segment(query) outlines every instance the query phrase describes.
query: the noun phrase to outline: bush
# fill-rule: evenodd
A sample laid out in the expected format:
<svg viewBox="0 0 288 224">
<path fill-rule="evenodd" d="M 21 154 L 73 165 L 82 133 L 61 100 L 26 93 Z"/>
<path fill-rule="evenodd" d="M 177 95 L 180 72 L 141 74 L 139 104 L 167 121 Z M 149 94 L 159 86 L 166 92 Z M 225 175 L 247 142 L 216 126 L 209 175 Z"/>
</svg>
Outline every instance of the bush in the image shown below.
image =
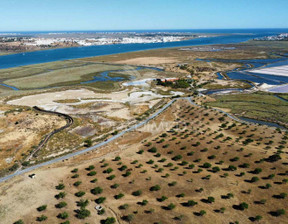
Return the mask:
<svg viewBox="0 0 288 224">
<path fill-rule="evenodd" d="M 39 218 L 38 216 L 36 220 L 40 222 L 47 220 L 47 216 L 43 215 L 42 214 Z"/>
<path fill-rule="evenodd" d="M 111 175 L 107 177 L 108 180 L 112 180 L 117 176 L 113 175 Z"/>
<path fill-rule="evenodd" d="M 67 203 L 65 202 L 61 202 L 57 204 L 54 206 L 57 208 L 62 208 L 67 206 Z"/>
<path fill-rule="evenodd" d="M 206 211 L 205 210 L 201 210 L 199 213 L 200 216 L 204 216 L 206 213 Z"/>
<path fill-rule="evenodd" d="M 215 198 L 213 197 L 208 197 L 207 201 L 210 203 L 211 203 L 215 202 Z"/>
<path fill-rule="evenodd" d="M 90 139 L 86 139 L 84 142 L 84 146 L 87 147 L 91 147 L 92 145 L 92 140 Z"/>
<path fill-rule="evenodd" d="M 61 183 L 62 184 L 57 185 L 55 188 L 58 190 L 63 190 L 65 187 L 65 185 Z"/>
<path fill-rule="evenodd" d="M 150 191 L 158 191 L 162 188 L 158 185 L 154 185 L 156 186 L 152 186 L 150 189 Z"/>
<path fill-rule="evenodd" d="M 80 181 L 78 181 L 73 184 L 73 185 L 77 187 L 78 186 L 83 182 Z"/>
<path fill-rule="evenodd" d="M 130 215 L 123 216 L 122 219 L 130 223 L 133 219 L 134 217 L 134 215 L 132 214 L 128 214 Z"/>
<path fill-rule="evenodd" d="M 162 202 L 168 199 L 166 196 L 162 196 L 161 198 L 157 198 L 157 201 Z"/>
<path fill-rule="evenodd" d="M 95 183 L 99 180 L 96 178 L 90 181 L 91 183 Z"/>
<path fill-rule="evenodd" d="M 112 168 L 107 168 L 109 169 L 104 170 L 104 173 L 108 173 L 108 174 L 114 171 L 113 170 Z"/>
<path fill-rule="evenodd" d="M 85 219 L 85 218 L 90 216 L 91 212 L 88 210 L 84 208 L 80 208 L 82 209 L 76 210 L 77 215 L 76 213 L 76 217 L 79 219 Z"/>
<path fill-rule="evenodd" d="M 115 199 L 117 200 L 122 198 L 123 196 L 124 198 L 124 194 L 122 193 L 119 194 L 114 196 Z"/>
<path fill-rule="evenodd" d="M 175 204 L 171 203 L 167 206 L 168 211 L 169 210 L 173 210 L 176 206 Z"/>
<path fill-rule="evenodd" d="M 254 176 L 254 177 L 251 178 L 250 182 L 253 183 L 259 181 L 259 178 Z"/>
<path fill-rule="evenodd" d="M 104 191 L 103 190 L 101 187 L 96 187 L 90 191 L 92 192 L 91 193 L 95 195 L 100 194 Z"/>
<path fill-rule="evenodd" d="M 131 194 L 134 196 L 139 196 L 143 193 L 142 192 L 141 190 L 136 190 L 138 191 L 135 191 Z"/>
<path fill-rule="evenodd" d="M 216 166 L 212 168 L 212 171 L 215 173 L 220 171 L 220 168 L 217 166 Z"/>
<path fill-rule="evenodd" d="M 85 192 L 81 191 L 78 192 L 77 193 L 76 191 L 75 196 L 80 197 L 84 196 L 85 194 Z"/>
<path fill-rule="evenodd" d="M 77 173 L 78 172 L 78 168 L 76 168 L 71 171 L 73 173 Z"/>
<path fill-rule="evenodd" d="M 276 210 L 275 214 L 277 215 L 275 216 L 280 216 L 285 214 L 286 213 L 284 209 L 278 209 L 280 210 Z"/>
<path fill-rule="evenodd" d="M 248 207 L 249 207 L 247 203 L 244 202 L 239 205 L 239 209 L 242 210 L 248 209 Z"/>
<path fill-rule="evenodd" d="M 94 176 L 98 173 L 96 171 L 92 171 L 87 174 L 89 176 Z"/>
<path fill-rule="evenodd" d="M 128 168 L 126 167 L 128 166 L 124 165 L 120 167 L 119 170 L 122 171 L 126 170 Z"/>
<path fill-rule="evenodd" d="M 183 157 L 181 155 L 177 155 L 173 157 L 172 160 L 177 161 L 182 159 Z"/>
<path fill-rule="evenodd" d="M 101 224 L 114 224 L 116 221 L 114 217 L 109 217 L 104 220 L 101 220 Z"/>
<path fill-rule="evenodd" d="M 100 197 L 94 201 L 98 204 L 104 203 L 103 202 L 107 199 L 105 197 Z"/>
<path fill-rule="evenodd" d="M 210 168 L 212 165 L 209 163 L 204 163 L 203 166 L 203 168 Z"/>
<path fill-rule="evenodd" d="M 114 158 L 114 161 L 118 161 L 121 160 L 121 157 L 118 156 Z"/>
<path fill-rule="evenodd" d="M 61 219 L 65 219 L 69 217 L 68 213 L 66 212 L 62 212 L 64 213 L 60 213 L 56 216 Z"/>
<path fill-rule="evenodd" d="M 190 207 L 192 207 L 198 204 L 198 203 L 192 200 L 189 200 L 186 204 L 185 202 L 185 206 Z"/>
<path fill-rule="evenodd" d="M 38 206 L 37 211 L 39 211 L 40 212 L 46 210 L 47 206 L 48 205 L 43 205 L 39 207 Z"/>
<path fill-rule="evenodd" d="M 141 202 L 139 203 L 143 206 L 146 206 L 148 203 L 148 201 L 146 200 L 144 200 Z"/>
<path fill-rule="evenodd" d="M 82 199 L 81 200 L 77 202 L 77 206 L 83 208 L 85 208 L 89 203 L 90 202 L 86 199 L 87 200 Z"/>
<path fill-rule="evenodd" d="M 71 177 L 74 179 L 79 177 L 79 174 L 75 174 Z"/>
<path fill-rule="evenodd" d="M 122 204 L 124 205 L 120 205 L 119 208 L 121 210 L 125 210 L 130 206 L 127 204 Z"/>
<path fill-rule="evenodd" d="M 60 192 L 59 194 L 55 195 L 55 198 L 58 199 L 64 198 L 66 195 L 66 193 L 64 192 Z"/>
<path fill-rule="evenodd" d="M 116 183 L 110 186 L 112 189 L 115 189 L 119 187 L 119 184 L 116 184 Z"/>
<path fill-rule="evenodd" d="M 12 224 L 24 224 L 23 220 L 19 219 L 21 220 L 18 220 Z"/>
<path fill-rule="evenodd" d="M 90 166 L 85 169 L 89 171 L 90 171 L 96 168 L 95 167 L 94 165 L 90 165 Z"/>
</svg>

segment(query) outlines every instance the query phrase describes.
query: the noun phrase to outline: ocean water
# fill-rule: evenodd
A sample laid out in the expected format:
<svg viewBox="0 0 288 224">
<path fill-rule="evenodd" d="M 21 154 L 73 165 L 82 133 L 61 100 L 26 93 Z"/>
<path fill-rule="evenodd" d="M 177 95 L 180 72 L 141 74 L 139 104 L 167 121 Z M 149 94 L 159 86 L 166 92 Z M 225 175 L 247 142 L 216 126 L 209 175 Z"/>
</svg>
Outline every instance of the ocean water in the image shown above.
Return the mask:
<svg viewBox="0 0 288 224">
<path fill-rule="evenodd" d="M 168 30 L 132 31 L 135 32 L 178 32 L 201 33 L 212 33 L 223 34 L 223 35 L 214 37 L 200 38 L 176 42 L 160 43 L 138 44 L 119 44 L 113 45 L 91 46 L 67 48 L 47 50 L 15 54 L 0 56 L 0 69 L 22 66 L 41 63 L 89 57 L 113 54 L 137 51 L 161 48 L 179 47 L 201 45 L 221 44 L 238 43 L 246 41 L 254 38 L 277 34 L 285 32 L 288 32 L 288 29 L 234 29 L 226 30 Z M 104 31 L 107 32 L 126 32 L 124 31 Z M 71 33 L 76 31 L 67 31 Z M 96 32 L 94 31 L 85 31 L 88 32 Z M 47 31 L 48 33 L 53 31 Z"/>
</svg>

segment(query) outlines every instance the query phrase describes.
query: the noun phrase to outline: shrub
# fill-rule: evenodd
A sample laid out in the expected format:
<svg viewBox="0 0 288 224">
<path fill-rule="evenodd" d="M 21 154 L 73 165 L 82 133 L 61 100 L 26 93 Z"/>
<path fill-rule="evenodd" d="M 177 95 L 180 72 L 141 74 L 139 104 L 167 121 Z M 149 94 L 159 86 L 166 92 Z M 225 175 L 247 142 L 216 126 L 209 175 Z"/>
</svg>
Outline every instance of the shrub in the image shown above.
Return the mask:
<svg viewBox="0 0 288 224">
<path fill-rule="evenodd" d="M 57 204 L 54 206 L 57 208 L 62 208 L 67 206 L 67 203 L 65 202 L 61 202 Z"/>
<path fill-rule="evenodd" d="M 88 210 L 84 208 L 80 208 L 79 210 L 76 210 L 76 214 L 77 212 L 76 217 L 79 219 L 85 219 L 85 218 L 90 216 L 91 212 Z"/>
<path fill-rule="evenodd" d="M 90 171 L 96 168 L 95 167 L 94 165 L 90 165 L 87 169 L 86 167 L 86 170 Z"/>
<path fill-rule="evenodd" d="M 121 210 L 125 210 L 130 206 L 127 204 L 122 204 L 124 205 L 120 205 L 119 208 Z"/>
<path fill-rule="evenodd" d="M 174 186 L 178 183 L 176 181 L 172 181 L 174 182 L 168 183 L 168 186 L 172 187 L 170 186 Z"/>
<path fill-rule="evenodd" d="M 169 210 L 173 210 L 176 206 L 175 204 L 171 203 L 167 206 L 168 211 Z"/>
<path fill-rule="evenodd" d="M 114 171 L 113 170 L 112 168 L 107 168 L 109 169 L 104 170 L 104 173 L 108 173 L 108 174 Z"/>
<path fill-rule="evenodd" d="M 166 196 L 162 196 L 161 198 L 157 198 L 158 201 L 161 202 L 162 202 L 168 199 Z"/>
<path fill-rule="evenodd" d="M 148 201 L 146 200 L 144 200 L 141 202 L 139 203 L 143 206 L 146 206 L 148 203 Z"/>
<path fill-rule="evenodd" d="M 124 198 L 124 194 L 123 193 L 119 193 L 119 194 L 114 196 L 115 200 L 116 198 L 117 200 L 122 198 L 123 196 Z"/>
<path fill-rule="evenodd" d="M 138 191 L 135 191 L 131 194 L 134 196 L 139 196 L 143 193 L 142 192 L 141 190 L 136 190 Z"/>
<path fill-rule="evenodd" d="M 128 168 L 126 167 L 128 166 L 124 165 L 120 167 L 119 170 L 122 171 L 126 170 Z"/>
<path fill-rule="evenodd" d="M 158 191 L 162 188 L 158 185 L 154 185 L 156 186 L 152 186 L 150 189 L 150 191 Z"/>
<path fill-rule="evenodd" d="M 203 168 L 210 168 L 212 165 L 209 163 L 205 163 L 201 166 L 203 166 Z"/>
<path fill-rule="evenodd" d="M 133 214 L 129 214 L 127 215 L 122 217 L 122 219 L 130 223 L 133 219 L 134 217 L 134 215 Z"/>
<path fill-rule="evenodd" d="M 96 171 L 92 171 L 87 174 L 89 176 L 94 176 L 98 173 Z"/>
<path fill-rule="evenodd" d="M 71 177 L 74 179 L 79 177 L 79 174 L 75 174 Z"/>
<path fill-rule="evenodd" d="M 95 183 L 99 180 L 96 178 L 90 181 L 91 183 Z"/>
<path fill-rule="evenodd" d="M 65 187 L 65 185 L 61 183 L 62 184 L 57 185 L 55 188 L 58 190 L 63 190 Z"/>
<path fill-rule="evenodd" d="M 112 180 L 117 176 L 113 175 L 111 175 L 107 177 L 108 180 Z"/>
<path fill-rule="evenodd" d="M 104 191 L 103 190 L 101 187 L 96 187 L 92 189 L 91 192 L 91 193 L 95 195 L 100 194 Z"/>
<path fill-rule="evenodd" d="M 253 170 L 252 173 L 257 174 L 261 173 L 262 171 L 262 169 L 260 168 L 255 168 L 254 172 Z"/>
<path fill-rule="evenodd" d="M 253 183 L 259 181 L 259 178 L 254 176 L 254 177 L 251 178 L 250 182 Z"/>
<path fill-rule="evenodd" d="M 78 186 L 83 182 L 80 181 L 78 181 L 73 184 L 73 185 L 77 187 Z"/>
<path fill-rule="evenodd" d="M 229 167 L 227 168 L 229 171 L 233 171 L 237 170 L 237 167 L 233 166 L 234 165 L 229 165 Z"/>
<path fill-rule="evenodd" d="M 47 216 L 43 215 L 42 214 L 39 218 L 38 216 L 36 220 L 40 222 L 47 220 Z"/>
<path fill-rule="evenodd" d="M 76 168 L 71 171 L 73 173 L 77 173 L 78 172 L 78 168 Z"/>
<path fill-rule="evenodd" d="M 249 207 L 247 203 L 243 202 L 244 203 L 239 204 L 239 209 L 242 210 L 248 209 L 248 207 Z"/>
<path fill-rule="evenodd" d="M 118 156 L 114 158 L 114 161 L 118 161 L 121 160 L 121 157 Z"/>
<path fill-rule="evenodd" d="M 276 216 L 280 216 L 285 214 L 286 213 L 284 209 L 279 209 L 275 211 Z"/>
<path fill-rule="evenodd" d="M 215 173 L 220 171 L 220 168 L 217 166 L 216 166 L 212 168 L 212 171 Z"/>
<path fill-rule="evenodd" d="M 213 203 L 215 200 L 215 198 L 213 197 L 208 197 L 207 201 L 210 203 Z"/>
<path fill-rule="evenodd" d="M 66 195 L 66 193 L 64 192 L 60 192 L 59 194 L 55 195 L 55 198 L 58 199 L 64 198 Z"/>
<path fill-rule="evenodd" d="M 181 155 L 177 155 L 173 157 L 172 160 L 177 161 L 182 159 L 182 156 Z"/>
<path fill-rule="evenodd" d="M 119 184 L 116 184 L 116 183 L 110 186 L 112 189 L 115 189 L 119 187 Z"/>
<path fill-rule="evenodd" d="M 37 211 L 39 211 L 40 212 L 46 210 L 47 206 L 48 205 L 43 205 L 39 207 L 38 206 Z"/>
<path fill-rule="evenodd" d="M 148 150 L 148 151 L 152 153 L 156 153 L 157 151 L 156 147 L 152 147 L 152 148 Z"/>
<path fill-rule="evenodd" d="M 198 204 L 198 203 L 192 200 L 189 200 L 186 204 L 185 202 L 185 206 L 190 207 L 192 207 Z"/>
<path fill-rule="evenodd" d="M 200 216 L 204 216 L 206 213 L 206 211 L 205 210 L 201 210 L 199 213 Z"/>
<path fill-rule="evenodd" d="M 106 199 L 106 197 L 100 197 L 94 201 L 98 204 L 99 204 L 103 203 Z"/>
<path fill-rule="evenodd" d="M 101 220 L 101 224 L 114 224 L 116 221 L 114 217 L 109 217 L 104 220 Z"/>
<path fill-rule="evenodd" d="M 19 219 L 21 220 L 18 220 L 12 224 L 24 224 L 23 220 Z"/>
<path fill-rule="evenodd" d="M 77 193 L 76 191 L 75 196 L 80 197 L 84 196 L 85 194 L 85 192 L 81 191 L 78 192 Z"/>
<path fill-rule="evenodd" d="M 67 219 L 69 216 L 67 212 L 62 212 L 64 213 L 59 213 L 57 216 L 58 218 L 63 219 Z"/>
<path fill-rule="evenodd" d="M 279 196 L 279 198 L 284 199 L 287 197 L 287 193 L 280 193 Z"/>
<path fill-rule="evenodd" d="M 81 200 L 77 202 L 77 206 L 83 208 L 85 208 L 89 203 L 90 202 L 86 199 L 87 200 L 82 199 Z"/>
</svg>

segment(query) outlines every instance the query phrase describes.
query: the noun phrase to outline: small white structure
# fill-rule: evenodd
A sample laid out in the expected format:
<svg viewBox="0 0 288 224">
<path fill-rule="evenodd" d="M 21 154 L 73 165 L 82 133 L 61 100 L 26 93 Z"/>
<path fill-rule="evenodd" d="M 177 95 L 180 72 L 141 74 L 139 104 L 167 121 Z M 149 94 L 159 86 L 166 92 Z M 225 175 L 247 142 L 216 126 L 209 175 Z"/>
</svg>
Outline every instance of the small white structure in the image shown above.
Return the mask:
<svg viewBox="0 0 288 224">
<path fill-rule="evenodd" d="M 104 208 L 100 205 L 96 205 L 98 206 L 95 206 L 95 209 L 98 211 L 100 211 Z"/>
</svg>

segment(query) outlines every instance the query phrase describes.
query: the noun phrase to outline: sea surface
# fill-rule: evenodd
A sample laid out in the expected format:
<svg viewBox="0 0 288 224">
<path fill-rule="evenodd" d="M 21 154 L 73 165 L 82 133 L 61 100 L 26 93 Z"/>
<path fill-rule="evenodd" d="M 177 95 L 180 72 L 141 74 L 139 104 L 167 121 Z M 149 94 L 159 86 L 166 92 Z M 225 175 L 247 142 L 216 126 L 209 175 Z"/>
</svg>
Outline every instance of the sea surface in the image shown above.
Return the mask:
<svg viewBox="0 0 288 224">
<path fill-rule="evenodd" d="M 57 61 L 89 57 L 121 53 L 145 50 L 163 48 L 180 47 L 198 45 L 224 44 L 245 42 L 252 39 L 269 35 L 274 35 L 286 32 L 288 32 L 288 29 L 235 29 L 215 30 L 170 30 L 124 31 L 108 31 L 111 32 L 184 32 L 201 34 L 221 34 L 220 36 L 200 38 L 176 42 L 140 44 L 117 44 L 113 45 L 91 46 L 67 48 L 45 50 L 30 52 L 7 55 L 0 56 L 0 69 L 43 63 Z M 64 31 L 67 32 L 76 32 L 76 31 Z M 44 33 L 52 32 L 51 30 Z M 96 32 L 94 31 L 85 31 L 88 32 Z M 101 33 L 105 31 L 97 31 Z M 24 33 L 28 34 L 29 32 Z M 82 32 L 84 31 L 77 31 Z"/>
</svg>

